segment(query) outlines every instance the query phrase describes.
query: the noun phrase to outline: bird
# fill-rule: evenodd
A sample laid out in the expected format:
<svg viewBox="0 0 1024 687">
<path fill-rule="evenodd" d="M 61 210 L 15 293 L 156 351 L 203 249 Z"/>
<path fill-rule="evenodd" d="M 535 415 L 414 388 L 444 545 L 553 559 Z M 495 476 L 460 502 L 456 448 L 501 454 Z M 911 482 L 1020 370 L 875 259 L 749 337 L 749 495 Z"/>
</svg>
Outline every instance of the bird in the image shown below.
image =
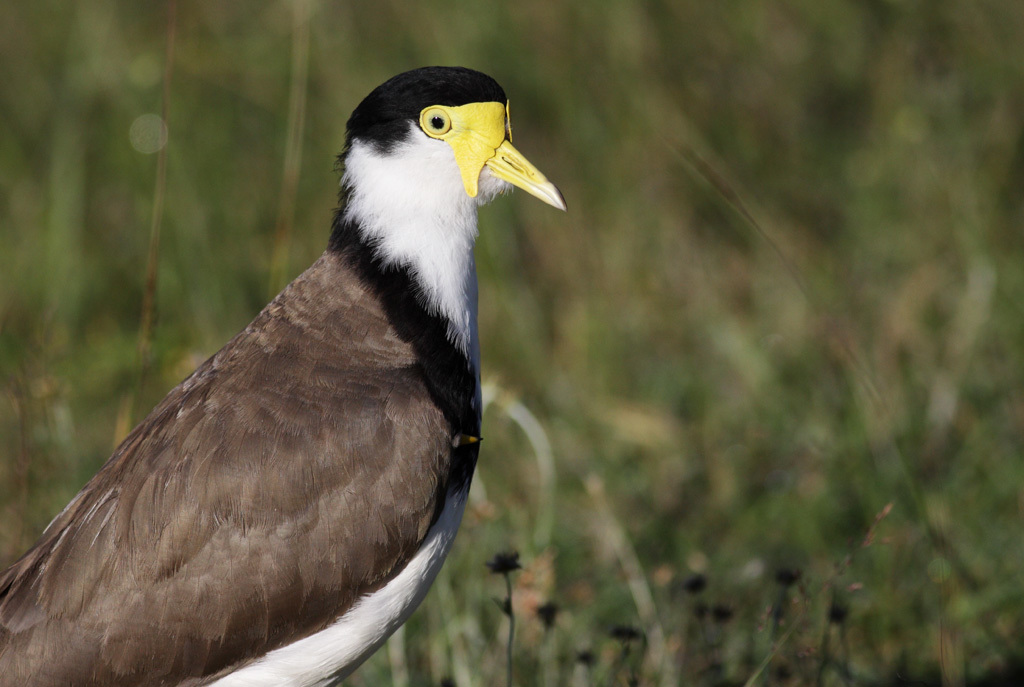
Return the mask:
<svg viewBox="0 0 1024 687">
<path fill-rule="evenodd" d="M 479 207 L 516 186 L 559 210 L 567 207 L 558 189 L 512 145 L 508 98 L 494 78 L 464 67 L 423 67 L 394 76 L 364 97 L 347 121 L 339 196 L 325 252 L 266 306 L 251 323 L 178 385 L 145 417 L 21 558 L 0 574 L 0 686 L 36 687 L 329 685 L 342 681 L 382 645 L 421 603 L 453 544 L 478 458 L 482 409 L 474 247 Z"/>
</svg>

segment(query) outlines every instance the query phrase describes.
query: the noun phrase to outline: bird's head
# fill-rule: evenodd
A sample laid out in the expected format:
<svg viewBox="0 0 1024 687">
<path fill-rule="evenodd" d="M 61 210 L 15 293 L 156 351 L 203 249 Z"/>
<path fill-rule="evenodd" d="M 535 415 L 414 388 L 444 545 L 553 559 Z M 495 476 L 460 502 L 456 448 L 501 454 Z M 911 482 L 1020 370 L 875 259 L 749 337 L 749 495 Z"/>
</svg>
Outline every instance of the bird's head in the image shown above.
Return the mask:
<svg viewBox="0 0 1024 687">
<path fill-rule="evenodd" d="M 397 75 L 373 90 L 356 108 L 350 118 L 343 162 L 346 172 L 343 183 L 350 193 L 379 196 L 383 190 L 393 203 L 411 203 L 425 206 L 482 204 L 514 185 L 555 207 L 565 210 L 565 202 L 557 187 L 512 146 L 508 99 L 500 85 L 487 75 L 469 69 L 450 67 L 427 67 Z"/>
<path fill-rule="evenodd" d="M 502 88 L 490 77 L 466 68 L 428 67 L 397 75 L 372 91 L 351 114 L 343 155 L 342 203 L 330 245 L 338 248 L 351 239 L 370 252 L 375 262 L 389 269 L 396 267 L 409 270 L 417 297 L 428 312 L 447 319 L 449 338 L 465 353 L 475 359 L 476 281 L 473 248 L 477 233 L 477 207 L 515 186 L 564 211 L 566 207 L 560 191 L 511 145 L 507 98 Z"/>
</svg>

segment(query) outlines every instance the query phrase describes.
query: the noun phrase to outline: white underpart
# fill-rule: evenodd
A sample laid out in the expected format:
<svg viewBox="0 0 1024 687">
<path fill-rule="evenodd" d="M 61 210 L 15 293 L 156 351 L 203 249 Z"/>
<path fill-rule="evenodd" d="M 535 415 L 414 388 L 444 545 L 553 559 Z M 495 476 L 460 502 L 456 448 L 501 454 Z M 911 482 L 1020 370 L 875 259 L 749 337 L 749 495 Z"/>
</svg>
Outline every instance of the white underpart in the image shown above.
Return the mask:
<svg viewBox="0 0 1024 687">
<path fill-rule="evenodd" d="M 512 186 L 493 176 L 486 166 L 480 174 L 478 195 L 473 199 L 466 193 L 453 151 L 448 143 L 428 137 L 411 121 L 408 139 L 385 154 L 364 141 L 354 140 L 346 156 L 342 184 L 349 190 L 345 218 L 356 222 L 365 236 L 376 248 L 385 265 L 408 266 L 413 275 L 429 311 L 447 318 L 449 339 L 472 360 L 476 325 L 476 278 L 473 247 L 477 234 L 477 208 Z"/>
<path fill-rule="evenodd" d="M 271 652 L 253 663 L 211 684 L 217 687 L 309 687 L 335 684 L 349 675 L 385 642 L 388 637 L 408 618 L 425 597 L 452 545 L 464 511 L 466 491 L 449 494 L 439 519 L 429 531 L 420 549 L 399 574 L 378 591 L 363 597 L 347 612 L 326 629 L 299 641 Z"/>
</svg>

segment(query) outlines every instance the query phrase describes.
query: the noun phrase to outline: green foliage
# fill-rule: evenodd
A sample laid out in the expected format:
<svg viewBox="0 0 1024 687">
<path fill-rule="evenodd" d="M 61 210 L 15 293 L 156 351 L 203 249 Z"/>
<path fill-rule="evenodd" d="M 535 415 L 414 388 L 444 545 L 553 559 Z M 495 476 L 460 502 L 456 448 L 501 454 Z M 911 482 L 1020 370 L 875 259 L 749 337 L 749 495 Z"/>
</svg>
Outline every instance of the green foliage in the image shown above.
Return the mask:
<svg viewBox="0 0 1024 687">
<path fill-rule="evenodd" d="M 1019 576 L 1024 426 L 1024 14 L 1013 0 L 713 2 L 387 2 L 178 3 L 168 114 L 167 172 L 151 357 L 141 391 L 138 343 L 158 156 L 133 149 L 128 133 L 139 115 L 161 113 L 168 8 L 150 2 L 41 0 L 0 6 L 0 386 L 0 562 L 17 557 L 107 457 L 133 421 L 253 317 L 272 289 L 275 250 L 292 276 L 318 256 L 326 241 L 347 114 L 368 91 L 393 73 L 425 64 L 465 64 L 494 75 L 510 93 L 516 145 L 562 189 L 570 207 L 565 216 L 519 193 L 483 211 L 478 249 L 485 376 L 494 388 L 478 475 L 460 538 L 436 588 L 403 636 L 361 670 L 351 684 L 437 684 L 448 675 L 460 686 L 499 684 L 505 671 L 502 617 L 491 600 L 504 592 L 482 563 L 498 550 L 520 550 L 526 568 L 515 577 L 517 679 L 523 684 L 568 684 L 576 649 L 593 649 L 599 678 L 620 656 L 609 626 L 638 625 L 644 632 L 642 684 L 744 682 L 758 671 L 774 640 L 787 637 L 759 679 L 776 680 L 782 664 L 802 683 L 816 680 L 823 640 L 857 680 L 939 673 L 949 685 L 1001 668 L 1019 644 L 1024 618 Z M 694 571 L 708 575 L 707 604 L 729 602 L 732 619 L 703 627 L 680 582 Z M 780 600 L 773 572 L 781 566 L 803 570 L 776 633 L 767 608 Z M 311 15 L 306 79 L 293 63 L 304 7 Z M 548 633 L 531 611 L 552 598 L 562 609 Z M 301 136 L 286 154 L 297 96 L 306 103 Z M 300 171 L 292 206 L 283 190 L 287 154 Z M 848 611 L 840 634 L 826 619 L 836 598 Z M 537 442 L 550 442 L 556 473 L 546 475 Z M 823 684 L 840 684 L 841 671 L 828 669 Z"/>
</svg>

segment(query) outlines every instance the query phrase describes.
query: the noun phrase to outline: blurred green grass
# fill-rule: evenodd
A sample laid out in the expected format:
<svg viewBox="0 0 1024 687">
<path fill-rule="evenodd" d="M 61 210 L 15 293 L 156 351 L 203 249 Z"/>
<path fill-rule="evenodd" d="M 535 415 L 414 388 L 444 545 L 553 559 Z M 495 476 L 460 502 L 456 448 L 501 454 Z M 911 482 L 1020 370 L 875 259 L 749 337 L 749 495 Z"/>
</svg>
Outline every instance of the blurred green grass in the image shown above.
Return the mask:
<svg viewBox="0 0 1024 687">
<path fill-rule="evenodd" d="M 167 8 L 117 0 L 44 1 L 0 6 L 0 385 L 0 562 L 18 556 L 106 458 L 126 428 L 133 403 L 145 410 L 250 320 L 269 297 L 276 239 L 284 273 L 294 277 L 323 250 L 337 190 L 333 166 L 349 112 L 369 90 L 396 72 L 427 64 L 464 64 L 496 76 L 510 95 L 516 145 L 563 189 L 571 211 L 565 216 L 518 194 L 482 211 L 478 246 L 485 378 L 495 389 L 472 506 L 439 584 L 398 643 L 363 667 L 352 684 L 401 683 L 403 662 L 414 685 L 436 684 L 448 674 L 461 686 L 494 684 L 503 674 L 499 582 L 482 565 L 497 550 L 516 548 L 527 563 L 516 594 L 525 618 L 517 644 L 522 684 L 539 682 L 535 660 L 554 640 L 566 670 L 576 647 L 610 652 L 605 629 L 632 622 L 665 639 L 660 659 L 650 646 L 644 674 L 651 684 L 708 680 L 681 580 L 692 571 L 709 575 L 708 597 L 736 610 L 720 644 L 728 679 L 747 680 L 770 647 L 765 608 L 775 600 L 774 569 L 800 567 L 803 588 L 788 618 L 799 625 L 778 658 L 811 676 L 833 589 L 850 610 L 847 628 L 850 667 L 861 680 L 883 679 L 897 669 L 956 685 L 1002 670 L 1015 656 L 1024 625 L 1019 569 L 1024 547 L 1024 92 L 1024 14 L 1015 0 L 725 3 L 524 0 L 508 6 L 463 2 L 311 3 L 303 133 L 292 158 L 299 170 L 293 211 L 281 204 L 294 65 L 296 3 L 178 3 L 168 118 L 167 171 L 151 368 L 138 400 L 138 339 L 157 157 L 133 149 L 128 130 L 139 115 L 161 112 Z M 508 409 L 513 402 L 532 413 L 552 447 L 557 473 L 554 493 L 544 488 L 529 438 Z M 556 635 L 542 633 L 529 611 L 551 597 L 563 607 Z M 887 503 L 894 504 L 867 547 L 860 542 Z M 635 597 L 645 586 L 654 602 L 653 615 Z M 744 218 L 737 203 L 749 208 L 761 231 Z M 628 569 L 630 550 L 643 578 Z"/>
</svg>

